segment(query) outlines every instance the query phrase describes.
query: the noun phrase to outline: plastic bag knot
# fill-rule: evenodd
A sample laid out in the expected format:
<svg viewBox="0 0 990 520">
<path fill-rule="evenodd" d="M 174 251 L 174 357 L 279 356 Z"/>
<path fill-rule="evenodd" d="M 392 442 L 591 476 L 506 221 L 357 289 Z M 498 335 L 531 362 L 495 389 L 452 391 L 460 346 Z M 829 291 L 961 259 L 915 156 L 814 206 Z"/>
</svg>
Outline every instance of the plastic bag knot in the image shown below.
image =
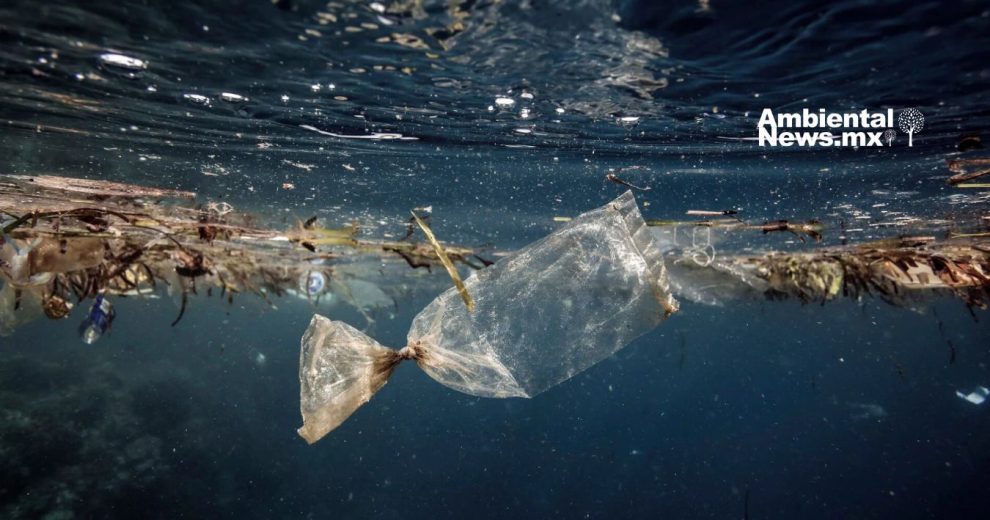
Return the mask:
<svg viewBox="0 0 990 520">
<path fill-rule="evenodd" d="M 399 350 L 397 353 L 400 359 L 407 360 L 418 360 L 423 358 L 425 354 L 425 348 L 418 342 L 408 345 Z"/>
</svg>

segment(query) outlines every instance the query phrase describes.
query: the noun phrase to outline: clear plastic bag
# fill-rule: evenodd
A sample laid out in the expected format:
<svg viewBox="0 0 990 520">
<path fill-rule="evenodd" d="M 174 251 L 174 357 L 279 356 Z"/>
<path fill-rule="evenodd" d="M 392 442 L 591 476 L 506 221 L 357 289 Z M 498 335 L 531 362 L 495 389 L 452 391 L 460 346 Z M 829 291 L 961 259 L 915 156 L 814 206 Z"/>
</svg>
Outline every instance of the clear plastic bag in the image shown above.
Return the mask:
<svg viewBox="0 0 990 520">
<path fill-rule="evenodd" d="M 667 276 L 659 250 L 629 191 L 609 204 L 579 216 L 560 229 L 469 277 L 464 283 L 475 303 L 475 312 L 469 312 L 456 288 L 442 293 L 413 319 L 407 346 L 398 351 L 386 348 L 344 323 L 315 315 L 302 340 L 300 362 L 301 404 L 304 426 L 298 432 L 311 444 L 336 427 L 379 390 L 402 359 L 412 359 L 435 380 L 460 392 L 483 397 L 532 397 L 598 363 L 655 326 L 678 308 L 668 289 Z"/>
</svg>

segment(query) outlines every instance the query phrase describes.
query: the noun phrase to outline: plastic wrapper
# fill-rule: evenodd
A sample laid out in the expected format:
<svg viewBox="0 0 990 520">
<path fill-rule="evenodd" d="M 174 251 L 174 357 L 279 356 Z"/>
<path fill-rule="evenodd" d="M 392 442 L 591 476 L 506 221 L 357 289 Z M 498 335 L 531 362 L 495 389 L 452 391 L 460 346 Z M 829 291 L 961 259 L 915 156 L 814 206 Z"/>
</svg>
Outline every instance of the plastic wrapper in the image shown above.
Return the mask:
<svg viewBox="0 0 990 520">
<path fill-rule="evenodd" d="M 464 283 L 476 306 L 471 313 L 454 287 L 441 294 L 415 317 L 407 337 L 408 344 L 400 350 L 391 350 L 346 324 L 316 315 L 302 338 L 300 360 L 301 410 L 304 422 L 298 433 L 312 444 L 342 423 L 384 385 L 401 360 L 413 360 L 435 380 L 455 390 L 481 397 L 531 397 L 562 382 L 606 358 L 659 323 L 678 308 L 669 292 L 664 264 L 653 237 L 642 218 L 630 191 L 608 204 L 578 217 L 552 234 L 504 258 L 491 267 L 473 274 Z"/>
</svg>

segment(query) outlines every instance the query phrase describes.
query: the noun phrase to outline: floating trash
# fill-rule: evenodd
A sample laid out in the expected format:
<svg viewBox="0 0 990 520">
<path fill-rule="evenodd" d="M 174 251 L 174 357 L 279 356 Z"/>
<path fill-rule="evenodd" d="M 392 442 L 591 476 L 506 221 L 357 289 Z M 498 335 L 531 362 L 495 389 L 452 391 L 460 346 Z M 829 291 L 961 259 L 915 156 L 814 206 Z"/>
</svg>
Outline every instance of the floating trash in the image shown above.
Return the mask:
<svg viewBox="0 0 990 520">
<path fill-rule="evenodd" d="M 968 393 L 964 393 L 961 391 L 956 390 L 956 396 L 975 405 L 982 405 L 990 395 L 990 389 L 983 386 L 977 386 L 974 390 Z"/>
<path fill-rule="evenodd" d="M 192 94 L 188 93 L 183 95 L 183 99 L 199 105 L 210 105 L 210 99 L 206 96 L 198 94 Z"/>
<path fill-rule="evenodd" d="M 307 296 L 310 298 L 315 298 L 325 291 L 327 286 L 327 278 L 325 274 L 321 272 L 316 271 L 307 273 L 300 277 L 299 284 L 299 289 L 302 294 Z"/>
<path fill-rule="evenodd" d="M 131 71 L 137 71 L 146 69 L 148 65 L 146 61 L 120 54 L 114 53 L 106 53 L 99 56 L 99 62 L 103 65 L 125 69 Z"/>
<path fill-rule="evenodd" d="M 80 327 L 80 335 L 83 342 L 89 345 L 93 344 L 103 336 L 111 326 L 115 316 L 115 312 L 110 301 L 102 294 L 98 294 L 96 297 L 87 317 Z"/>
<path fill-rule="evenodd" d="M 233 93 L 226 92 L 222 92 L 220 96 L 221 100 L 231 103 L 238 103 L 247 101 L 246 97 Z"/>
<path fill-rule="evenodd" d="M 111 182 L 41 175 L 35 176 L 0 176 L 0 262 L 0 335 L 10 334 L 18 325 L 41 316 L 62 320 L 73 310 L 70 302 L 119 295 L 153 298 L 165 290 L 181 301 L 178 323 L 185 311 L 189 294 L 217 293 L 228 304 L 237 294 L 256 295 L 271 304 L 269 297 L 311 291 L 322 301 L 337 295 L 363 312 L 395 304 L 377 285 L 356 280 L 389 271 L 440 265 L 429 244 L 412 240 L 384 241 L 358 239 L 356 225 L 335 229 L 322 228 L 313 217 L 293 228 L 265 228 L 257 217 L 239 212 L 225 202 L 196 203 L 196 193 Z M 445 249 L 452 262 L 480 269 L 476 250 L 447 245 Z M 87 336 L 94 340 L 102 333 L 98 327 Z M 345 275 L 338 262 L 348 266 Z M 336 285 L 329 283 L 332 270 Z M 307 282 L 299 292 L 300 280 Z M 309 273 L 323 273 L 323 279 Z"/>
<path fill-rule="evenodd" d="M 507 108 L 511 107 L 515 104 L 515 100 L 511 98 L 505 97 L 496 97 L 495 101 L 495 105 L 500 108 Z"/>
<path fill-rule="evenodd" d="M 977 159 L 953 159 L 948 162 L 948 169 L 955 174 L 946 181 L 951 185 L 955 185 L 981 177 L 990 174 L 990 158 L 981 158 Z"/>
<path fill-rule="evenodd" d="M 381 388 L 401 361 L 413 360 L 435 380 L 455 390 L 480 397 L 532 397 L 568 379 L 603 360 L 655 326 L 678 308 L 667 288 L 665 265 L 630 191 L 608 204 L 579 216 L 550 235 L 510 255 L 440 295 L 414 318 L 405 348 L 390 350 L 347 324 L 315 314 L 302 339 L 299 372 L 301 387 L 300 403 L 304 424 L 297 432 L 312 444 L 341 424 Z"/>
<path fill-rule="evenodd" d="M 399 140 L 403 141 L 418 140 L 418 137 L 407 136 L 397 133 L 386 133 L 376 132 L 369 134 L 342 134 L 321 130 L 310 125 L 303 124 L 298 126 L 303 129 L 324 135 L 337 138 L 346 139 L 384 140 Z"/>
<path fill-rule="evenodd" d="M 379 267 L 389 258 L 412 268 L 441 265 L 430 244 L 407 240 L 358 240 L 354 225 L 338 229 L 321 228 L 312 219 L 296 228 L 266 228 L 253 216 L 236 211 L 227 203 L 210 202 L 196 207 L 196 193 L 104 181 L 37 175 L 33 176 L 0 176 L 0 227 L 0 334 L 7 334 L 19 324 L 43 315 L 58 320 L 72 312 L 68 302 L 95 298 L 98 294 L 152 297 L 161 292 L 193 293 L 192 278 L 201 289 L 212 287 L 227 297 L 233 294 L 277 295 L 297 292 L 300 277 L 314 270 L 314 260 L 331 260 L 324 271 L 336 273 L 322 299 L 339 296 L 368 311 L 395 305 L 388 294 L 340 279 L 338 262 L 350 263 L 362 258 Z M 931 236 L 904 236 L 870 243 L 786 253 L 771 250 L 756 254 L 735 255 L 715 248 L 712 233 L 787 234 L 817 242 L 826 231 L 820 223 L 744 222 L 736 210 L 690 210 L 706 221 L 647 221 L 654 236 L 674 243 L 665 249 L 671 288 L 683 299 L 720 306 L 733 299 L 795 298 L 805 302 L 826 302 L 842 298 L 876 297 L 892 305 L 911 308 L 919 300 L 949 295 L 977 308 L 990 307 L 990 239 L 978 232 L 942 239 Z M 475 250 L 447 245 L 443 248 L 453 262 L 479 269 L 491 262 L 479 259 Z M 564 222 L 572 217 L 559 214 L 553 221 Z M 430 213 L 429 205 L 416 208 L 419 213 Z M 342 168 L 354 172 L 356 167 L 343 163 Z M 359 272 L 351 278 L 370 279 Z"/>
</svg>

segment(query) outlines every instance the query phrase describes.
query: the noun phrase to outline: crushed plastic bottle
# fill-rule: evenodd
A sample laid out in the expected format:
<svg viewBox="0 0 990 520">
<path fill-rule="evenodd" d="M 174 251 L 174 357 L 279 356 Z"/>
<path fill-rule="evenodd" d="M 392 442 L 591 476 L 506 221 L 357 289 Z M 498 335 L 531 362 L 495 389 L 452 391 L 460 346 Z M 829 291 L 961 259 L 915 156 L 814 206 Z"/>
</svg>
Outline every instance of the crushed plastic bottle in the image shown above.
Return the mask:
<svg viewBox="0 0 990 520">
<path fill-rule="evenodd" d="M 102 337 L 111 326 L 115 316 L 115 312 L 111 303 L 103 294 L 98 294 L 95 299 L 86 318 L 80 327 L 80 335 L 83 342 L 89 345 L 93 344 Z"/>
<path fill-rule="evenodd" d="M 650 330 L 678 308 L 669 292 L 666 272 L 659 248 L 641 216 L 632 193 L 627 192 L 609 204 L 579 216 L 550 235 L 531 244 L 467 278 L 463 283 L 476 308 L 471 313 L 455 287 L 441 294 L 414 318 L 404 349 L 389 349 L 347 324 L 315 314 L 302 339 L 300 357 L 301 408 L 304 424 L 297 432 L 311 444 L 338 426 L 379 390 L 402 360 L 413 360 L 435 380 L 458 391 L 481 397 L 532 397 L 572 377 L 604 359 Z"/>
</svg>

